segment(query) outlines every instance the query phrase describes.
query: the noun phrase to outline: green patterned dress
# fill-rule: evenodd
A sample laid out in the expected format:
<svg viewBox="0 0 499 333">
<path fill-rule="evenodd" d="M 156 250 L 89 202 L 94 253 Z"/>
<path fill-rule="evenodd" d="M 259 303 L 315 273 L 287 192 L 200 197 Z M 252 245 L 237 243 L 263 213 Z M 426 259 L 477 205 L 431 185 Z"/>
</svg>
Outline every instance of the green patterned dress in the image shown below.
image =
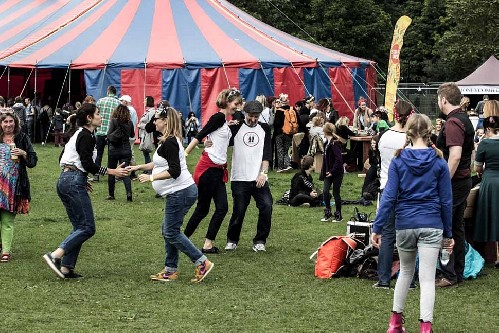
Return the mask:
<svg viewBox="0 0 499 333">
<path fill-rule="evenodd" d="M 478 165 L 483 164 L 484 170 L 480 186 L 476 210 L 476 214 L 473 237 L 474 241 L 486 242 L 489 241 L 499 241 L 499 135 L 482 140 L 478 146 L 475 159 Z"/>
</svg>

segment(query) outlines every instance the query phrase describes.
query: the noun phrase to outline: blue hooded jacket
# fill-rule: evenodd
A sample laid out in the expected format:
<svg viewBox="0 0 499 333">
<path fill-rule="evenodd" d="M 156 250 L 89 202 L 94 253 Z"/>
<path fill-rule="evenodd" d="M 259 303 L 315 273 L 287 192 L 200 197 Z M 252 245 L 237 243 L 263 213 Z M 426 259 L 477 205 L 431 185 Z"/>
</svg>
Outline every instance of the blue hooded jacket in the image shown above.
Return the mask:
<svg viewBox="0 0 499 333">
<path fill-rule="evenodd" d="M 443 229 L 443 237 L 452 238 L 452 191 L 450 174 L 447 163 L 437 155 L 433 148 L 423 149 L 416 149 L 406 148 L 401 151 L 400 155 L 391 161 L 388 173 L 388 180 L 382 195 L 379 209 L 373 227 L 373 232 L 380 234 L 384 223 L 388 218 L 390 212 L 395 206 L 396 224 L 396 230 L 424 228 L 432 228 Z"/>
</svg>

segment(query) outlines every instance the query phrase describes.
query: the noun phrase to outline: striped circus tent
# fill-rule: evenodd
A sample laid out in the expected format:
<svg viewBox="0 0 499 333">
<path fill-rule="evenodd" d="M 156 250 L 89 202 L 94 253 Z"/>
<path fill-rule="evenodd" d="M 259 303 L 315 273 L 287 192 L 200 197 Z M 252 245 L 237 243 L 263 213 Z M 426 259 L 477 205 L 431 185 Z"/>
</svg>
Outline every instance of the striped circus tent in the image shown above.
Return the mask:
<svg viewBox="0 0 499 333">
<path fill-rule="evenodd" d="M 43 80 L 43 71 L 49 69 L 65 69 L 71 77 L 80 73 L 88 94 L 98 98 L 105 95 L 107 85 L 115 85 L 120 93 L 130 95 L 138 112 L 142 114 L 144 96 L 151 95 L 157 100 L 166 99 L 176 108 L 185 114 L 192 110 L 205 122 L 216 110 L 215 99 L 220 90 L 230 87 L 239 88 L 246 99 L 253 99 L 260 94 L 269 95 L 288 94 L 292 103 L 311 93 L 317 98 L 332 97 L 334 107 L 343 115 L 351 116 L 356 101 L 362 96 L 374 101 L 376 81 L 376 73 L 373 62 L 341 53 L 301 40 L 261 22 L 224 0 L 6 0 L 0 3 L 0 63 L 1 69 L 0 92 L 4 93 L 6 85 L 16 80 L 12 74 L 24 71 L 22 86 L 36 87 L 36 80 Z M 11 95 L 21 93 L 9 86 Z"/>
</svg>

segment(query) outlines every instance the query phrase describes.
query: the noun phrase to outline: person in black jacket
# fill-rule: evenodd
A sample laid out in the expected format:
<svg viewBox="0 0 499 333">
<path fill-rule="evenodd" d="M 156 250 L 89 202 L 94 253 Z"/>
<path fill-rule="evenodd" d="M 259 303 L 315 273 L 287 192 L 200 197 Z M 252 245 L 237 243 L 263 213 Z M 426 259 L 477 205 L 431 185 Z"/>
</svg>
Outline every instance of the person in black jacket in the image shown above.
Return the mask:
<svg viewBox="0 0 499 333">
<path fill-rule="evenodd" d="M 311 174 L 314 169 L 314 157 L 307 155 L 303 157 L 301 164 L 301 170 L 294 175 L 291 181 L 291 187 L 289 197 L 289 204 L 292 206 L 298 206 L 309 207 L 320 206 L 322 199 L 322 194 L 320 194 L 316 191 Z"/>
<path fill-rule="evenodd" d="M 125 167 L 129 166 L 132 157 L 130 141 L 130 138 L 135 136 L 134 127 L 130 117 L 130 112 L 127 106 L 120 103 L 111 115 L 107 136 L 109 143 L 107 168 L 116 168 L 118 164 L 124 163 Z M 114 176 L 110 175 L 108 177 L 108 195 L 107 200 L 115 200 L 115 186 L 116 180 Z M 130 177 L 128 175 L 122 179 L 125 186 L 127 201 L 132 202 L 132 190 Z M 112 133 L 117 131 L 121 135 L 117 141 L 112 140 L 113 136 Z"/>
<path fill-rule="evenodd" d="M 380 153 L 378 148 L 379 136 L 373 136 L 371 143 L 371 147 L 369 151 L 369 164 L 370 166 L 367 172 L 362 189 L 362 197 L 366 200 L 376 200 L 377 195 L 379 192 L 380 185 L 379 176 L 380 171 L 381 163 Z"/>
</svg>

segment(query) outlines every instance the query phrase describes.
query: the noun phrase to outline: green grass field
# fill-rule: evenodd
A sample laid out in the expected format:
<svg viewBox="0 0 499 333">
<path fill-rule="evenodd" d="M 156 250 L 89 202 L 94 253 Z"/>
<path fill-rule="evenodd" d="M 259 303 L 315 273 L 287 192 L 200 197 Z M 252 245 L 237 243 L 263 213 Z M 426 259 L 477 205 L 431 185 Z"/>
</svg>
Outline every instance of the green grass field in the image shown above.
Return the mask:
<svg viewBox="0 0 499 333">
<path fill-rule="evenodd" d="M 274 205 L 272 232 L 267 243 L 267 253 L 254 253 L 251 249 L 251 241 L 255 233 L 257 212 L 253 201 L 248 210 L 239 246 L 235 252 L 211 255 L 215 268 L 202 284 L 194 285 L 189 282 L 195 269 L 184 254 L 180 256 L 179 280 L 169 283 L 153 283 L 148 276 L 161 270 L 164 259 L 164 248 L 160 230 L 165 199 L 156 199 L 151 186 L 133 182 L 134 202 L 127 203 L 123 184 L 117 184 L 116 201 L 106 201 L 107 185 L 105 176 L 94 187 L 92 198 L 97 227 L 97 234 L 83 246 L 76 270 L 86 277 L 79 281 L 60 281 L 41 259 L 44 253 L 57 247 L 70 231 L 70 225 L 65 211 L 55 191 L 55 184 L 60 172 L 57 160 L 60 148 L 36 146 L 39 166 L 29 171 L 32 185 L 32 199 L 31 214 L 16 217 L 12 262 L 0 265 L 0 332 L 68 331 L 72 332 L 121 331 L 228 332 L 386 332 L 394 290 L 376 290 L 372 288 L 373 281 L 350 278 L 319 280 L 314 277 L 314 263 L 308 257 L 328 236 L 346 234 L 346 222 L 336 224 L 320 222 L 322 208 L 296 208 Z M 452 289 L 437 290 L 434 318 L 434 332 L 497 332 L 499 326 L 498 311 L 498 270 L 487 268 L 485 276 Z M 418 330 L 419 292 L 410 292 L 406 309 L 406 327 L 411 333 Z M 359 199 L 362 180 L 355 174 L 346 174 L 341 192 L 344 199 Z M 269 180 L 275 202 L 289 186 L 291 174 L 270 173 Z M 215 244 L 223 249 L 232 203 L 229 186 L 229 211 Z M 204 221 L 192 239 L 197 246 L 202 246 L 208 222 Z M 202 149 L 195 151 L 188 159 L 191 171 Z M 353 214 L 353 206 L 344 206 L 343 214 L 346 219 Z M 142 162 L 142 155 L 137 149 L 136 158 Z M 372 205 L 367 211 L 375 211 Z"/>
</svg>

